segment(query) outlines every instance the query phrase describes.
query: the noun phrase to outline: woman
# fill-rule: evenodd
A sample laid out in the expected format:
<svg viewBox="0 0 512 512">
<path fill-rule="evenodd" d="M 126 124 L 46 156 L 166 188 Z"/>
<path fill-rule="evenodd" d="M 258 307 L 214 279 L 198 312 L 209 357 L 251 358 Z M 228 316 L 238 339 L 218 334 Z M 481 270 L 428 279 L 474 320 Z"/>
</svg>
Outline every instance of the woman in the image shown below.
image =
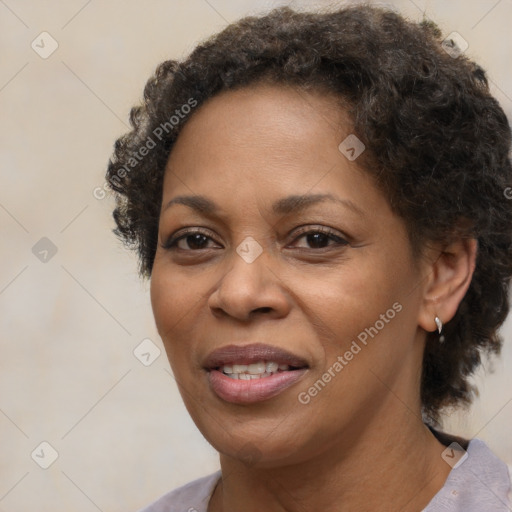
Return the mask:
<svg viewBox="0 0 512 512">
<path fill-rule="evenodd" d="M 480 364 L 479 351 L 498 354 L 503 340 L 496 333 L 509 311 L 508 293 L 512 268 L 512 202 L 506 197 L 512 180 L 510 156 L 511 135 L 506 116 L 489 92 L 484 71 L 446 42 L 432 22 L 416 24 L 386 10 L 359 5 L 324 14 L 298 13 L 283 7 L 263 16 L 242 19 L 195 49 L 184 62 L 168 61 L 161 64 L 144 89 L 144 104 L 131 110 L 132 131 L 117 141 L 107 175 L 118 201 L 114 213 L 117 235 L 139 251 L 141 276 L 151 277 L 151 298 L 156 324 L 185 404 L 196 426 L 220 454 L 220 470 L 161 497 L 144 511 L 250 512 L 255 511 L 510 511 L 508 467 L 480 440 L 455 438 L 439 431 L 442 410 L 470 403 L 474 391 L 467 379 Z"/>
</svg>

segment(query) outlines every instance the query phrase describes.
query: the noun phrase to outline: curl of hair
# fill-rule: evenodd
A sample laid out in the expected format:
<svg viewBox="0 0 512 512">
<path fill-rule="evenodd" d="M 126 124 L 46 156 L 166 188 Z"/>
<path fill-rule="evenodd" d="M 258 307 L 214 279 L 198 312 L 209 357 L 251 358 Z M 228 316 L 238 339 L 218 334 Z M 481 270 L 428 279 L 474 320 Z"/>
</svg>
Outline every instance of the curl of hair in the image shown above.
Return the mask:
<svg viewBox="0 0 512 512">
<path fill-rule="evenodd" d="M 183 125 L 199 106 L 219 92 L 264 82 L 333 93 L 350 116 L 354 131 L 367 148 L 358 161 L 386 196 L 393 211 L 404 220 L 415 256 L 420 256 L 429 242 L 447 243 L 458 238 L 477 238 L 478 244 L 477 264 L 470 286 L 453 319 L 444 325 L 445 344 L 439 344 L 437 333 L 427 333 L 421 381 L 421 397 L 425 421 L 438 425 L 442 408 L 470 404 L 477 390 L 468 380 L 480 364 L 482 352 L 499 354 L 503 340 L 497 331 L 509 313 L 509 289 L 512 272 L 512 202 L 505 194 L 512 182 L 512 168 L 510 159 L 511 133 L 505 113 L 489 92 L 485 71 L 463 54 L 453 59 L 443 48 L 440 30 L 432 21 L 411 22 L 392 11 L 368 6 L 350 6 L 332 12 L 312 13 L 297 12 L 285 6 L 263 16 L 243 18 L 196 47 L 186 60 L 162 62 L 145 86 L 143 103 L 130 111 L 131 131 L 118 139 L 108 166 L 107 179 L 116 197 L 114 233 L 139 255 L 141 277 L 150 277 L 156 250 L 163 177 L 168 157 Z M 141 148 L 151 140 L 156 145 L 141 159 Z M 179 114 L 180 122 L 171 126 L 169 119 Z"/>
</svg>

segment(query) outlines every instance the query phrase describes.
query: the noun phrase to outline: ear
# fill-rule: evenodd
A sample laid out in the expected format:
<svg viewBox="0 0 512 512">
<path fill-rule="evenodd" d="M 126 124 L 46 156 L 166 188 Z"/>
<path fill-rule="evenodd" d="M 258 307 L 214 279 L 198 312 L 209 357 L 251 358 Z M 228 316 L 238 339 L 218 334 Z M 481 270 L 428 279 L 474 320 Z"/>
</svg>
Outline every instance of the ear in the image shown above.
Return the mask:
<svg viewBox="0 0 512 512">
<path fill-rule="evenodd" d="M 418 325 L 426 331 L 430 332 L 438 330 L 434 319 L 437 315 L 444 324 L 448 322 L 455 316 L 458 307 L 469 287 L 475 267 L 478 242 L 475 238 L 457 239 L 442 250 L 437 252 L 438 256 L 429 262 L 426 269 L 427 277 L 423 291 L 423 298 L 419 312 Z"/>
</svg>

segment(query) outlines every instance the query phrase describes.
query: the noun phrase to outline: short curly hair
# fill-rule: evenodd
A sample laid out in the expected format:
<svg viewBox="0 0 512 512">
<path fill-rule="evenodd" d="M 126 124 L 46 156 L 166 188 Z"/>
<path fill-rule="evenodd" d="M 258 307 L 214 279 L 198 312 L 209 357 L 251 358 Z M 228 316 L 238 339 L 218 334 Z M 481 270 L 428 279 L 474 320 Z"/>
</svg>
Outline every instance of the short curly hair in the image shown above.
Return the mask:
<svg viewBox="0 0 512 512">
<path fill-rule="evenodd" d="M 222 91 L 244 87 L 261 82 L 335 94 L 348 111 L 355 132 L 367 148 L 357 161 L 388 199 L 391 209 L 404 220 L 415 256 L 420 256 L 429 242 L 447 243 L 458 238 L 475 238 L 479 241 L 476 266 L 470 286 L 453 319 L 445 325 L 445 343 L 440 345 L 437 333 L 427 333 L 421 380 L 422 411 L 425 422 L 438 426 L 442 409 L 449 406 L 468 406 L 478 391 L 468 380 L 481 363 L 481 353 L 499 355 L 503 341 L 498 331 L 509 311 L 509 289 L 512 272 L 512 169 L 510 157 L 511 131 L 505 114 L 489 90 L 485 71 L 457 49 L 452 40 L 442 40 L 440 28 L 427 18 L 417 24 L 388 9 L 359 4 L 328 12 L 298 12 L 287 7 L 277 8 L 264 15 L 245 17 L 197 46 L 184 61 L 169 60 L 160 64 L 144 88 L 144 102 L 130 111 L 131 131 L 118 139 L 107 169 L 107 180 L 116 197 L 114 233 L 129 247 L 138 251 L 140 276 L 150 278 L 155 256 L 164 171 L 172 148 L 184 124 L 203 102 Z"/>
</svg>

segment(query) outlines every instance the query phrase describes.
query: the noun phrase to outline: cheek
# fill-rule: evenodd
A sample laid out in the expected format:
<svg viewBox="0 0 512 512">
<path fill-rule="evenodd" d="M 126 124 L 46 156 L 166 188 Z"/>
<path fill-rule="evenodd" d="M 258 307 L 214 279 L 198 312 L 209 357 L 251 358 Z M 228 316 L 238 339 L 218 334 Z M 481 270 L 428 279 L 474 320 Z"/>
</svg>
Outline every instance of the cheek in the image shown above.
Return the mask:
<svg viewBox="0 0 512 512">
<path fill-rule="evenodd" d="M 381 315 L 391 308 L 394 303 L 402 298 L 403 283 L 399 281 L 382 261 L 369 260 L 364 262 L 361 258 L 356 265 L 341 266 L 327 275 L 312 275 L 302 274 L 301 279 L 302 298 L 306 307 L 314 307 L 317 323 L 325 326 L 336 340 L 342 343 L 377 321 Z"/>
<path fill-rule="evenodd" d="M 174 319 L 177 314 L 176 308 L 179 307 L 180 301 L 177 300 L 176 286 L 161 269 L 159 265 L 155 262 L 152 273 L 150 292 L 151 302 L 153 313 L 158 331 L 161 337 L 165 338 L 165 333 L 172 324 Z"/>
<path fill-rule="evenodd" d="M 327 404 L 331 395 L 342 395 L 346 404 L 347 397 L 355 397 L 355 403 L 374 393 L 381 386 L 371 372 L 375 372 L 379 375 L 393 373 L 402 360 L 414 335 L 415 330 L 414 313 L 414 297 L 410 294 L 414 276 L 404 258 L 390 255 L 386 256 L 360 258 L 357 264 L 342 266 L 327 278 L 320 276 L 302 277 L 303 302 L 315 308 L 309 316 L 317 338 L 322 346 L 323 354 L 318 353 L 319 359 L 312 380 L 324 377 L 332 384 L 317 402 L 318 407 Z"/>
<path fill-rule="evenodd" d="M 197 286 L 197 282 L 193 279 L 183 277 L 182 273 L 172 269 L 164 263 L 155 261 L 152 274 L 150 291 L 151 303 L 157 329 L 161 337 L 168 354 L 177 351 L 183 344 L 179 342 L 183 332 L 190 328 L 190 323 L 196 314 L 203 295 Z"/>
</svg>

